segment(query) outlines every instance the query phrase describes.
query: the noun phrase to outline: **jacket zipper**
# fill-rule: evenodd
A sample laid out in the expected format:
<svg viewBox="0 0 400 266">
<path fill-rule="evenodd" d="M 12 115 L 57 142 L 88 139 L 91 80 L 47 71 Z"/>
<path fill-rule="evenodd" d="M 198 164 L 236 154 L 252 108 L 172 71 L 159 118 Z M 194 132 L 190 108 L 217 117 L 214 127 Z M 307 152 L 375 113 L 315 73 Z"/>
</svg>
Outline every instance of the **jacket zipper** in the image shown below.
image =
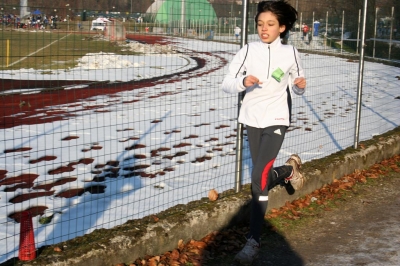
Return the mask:
<svg viewBox="0 0 400 266">
<path fill-rule="evenodd" d="M 269 59 L 268 64 L 268 74 L 267 72 L 268 76 L 267 74 L 267 79 L 269 79 L 270 65 L 270 63 L 271 59 L 270 61 L 271 56 L 270 51 L 270 44 L 268 44 L 268 50 L 269 56 L 268 61 Z"/>
</svg>

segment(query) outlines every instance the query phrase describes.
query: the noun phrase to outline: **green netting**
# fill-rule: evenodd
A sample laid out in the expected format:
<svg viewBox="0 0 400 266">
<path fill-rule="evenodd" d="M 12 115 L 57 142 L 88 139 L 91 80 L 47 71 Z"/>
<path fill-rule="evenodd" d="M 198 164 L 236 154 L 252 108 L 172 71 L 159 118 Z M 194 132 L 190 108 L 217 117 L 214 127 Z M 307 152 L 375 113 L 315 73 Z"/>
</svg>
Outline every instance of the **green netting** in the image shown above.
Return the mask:
<svg viewBox="0 0 400 266">
<path fill-rule="evenodd" d="M 206 23 L 210 23 L 216 21 L 217 17 L 215 12 L 211 4 L 205 0 L 165 0 L 156 12 L 155 18 L 155 22 L 167 23 L 174 21 L 180 21 Z"/>
</svg>

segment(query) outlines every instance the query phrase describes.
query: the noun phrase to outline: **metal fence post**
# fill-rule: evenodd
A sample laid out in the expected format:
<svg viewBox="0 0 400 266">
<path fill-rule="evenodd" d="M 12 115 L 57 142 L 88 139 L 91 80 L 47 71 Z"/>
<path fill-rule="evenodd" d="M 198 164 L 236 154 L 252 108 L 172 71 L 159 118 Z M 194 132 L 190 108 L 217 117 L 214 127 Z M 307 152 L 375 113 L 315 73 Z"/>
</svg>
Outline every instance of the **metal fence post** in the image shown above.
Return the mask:
<svg viewBox="0 0 400 266">
<path fill-rule="evenodd" d="M 328 33 L 328 23 L 329 15 L 329 11 L 327 11 L 326 14 L 326 19 L 325 34 L 325 38 L 324 47 L 325 51 L 327 49 Z"/>
<path fill-rule="evenodd" d="M 236 154 L 235 177 L 235 192 L 239 192 L 241 190 L 242 172 L 242 164 L 243 142 L 243 124 L 238 122 L 237 126 L 236 145 Z M 248 34 L 248 25 L 247 21 L 248 17 L 248 1 L 244 0 L 242 7 L 242 25 L 241 38 L 241 42 L 240 46 L 242 47 L 247 44 Z M 238 114 L 239 114 L 243 98 L 244 98 L 245 92 L 240 92 L 238 98 Z"/>
<path fill-rule="evenodd" d="M 377 7 L 375 11 L 375 17 L 374 32 L 373 47 L 373 58 L 375 58 L 375 49 L 377 34 L 377 22 L 378 12 L 379 8 Z"/>
<path fill-rule="evenodd" d="M 390 61 L 391 58 L 391 54 L 392 44 L 393 32 L 394 16 L 394 7 L 392 7 L 391 18 L 391 22 L 390 35 L 389 40 L 390 38 L 389 45 L 389 53 L 388 57 Z"/>
<path fill-rule="evenodd" d="M 364 63 L 365 41 L 366 24 L 367 6 L 367 0 L 364 0 L 363 9 L 363 19 L 362 23 L 361 42 L 360 58 L 359 63 L 358 83 L 357 92 L 357 107 L 356 111 L 355 128 L 354 142 L 354 146 L 355 150 L 358 146 L 359 138 L 360 123 L 361 113 L 362 93 L 363 77 Z"/>
<path fill-rule="evenodd" d="M 357 42 L 356 55 L 358 55 L 359 51 L 359 43 L 360 31 L 361 15 L 361 9 L 359 9 L 358 23 L 357 36 Z"/>
<path fill-rule="evenodd" d="M 343 9 L 342 13 L 342 17 L 341 32 L 341 55 L 343 51 L 344 33 L 344 20 L 345 12 Z"/>
</svg>

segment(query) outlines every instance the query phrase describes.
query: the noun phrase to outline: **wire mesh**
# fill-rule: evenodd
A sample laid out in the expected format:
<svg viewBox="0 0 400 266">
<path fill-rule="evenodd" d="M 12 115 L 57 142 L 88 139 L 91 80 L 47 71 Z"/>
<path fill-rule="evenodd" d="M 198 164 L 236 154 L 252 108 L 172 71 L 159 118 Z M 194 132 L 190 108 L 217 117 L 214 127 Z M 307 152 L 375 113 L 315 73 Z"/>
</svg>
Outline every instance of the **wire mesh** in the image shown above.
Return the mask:
<svg viewBox="0 0 400 266">
<path fill-rule="evenodd" d="M 184 1 L 53 1 L 18 1 L 6 0 L 1 4 L 0 53 L 1 110 L 0 129 L 0 263 L 18 255 L 19 229 L 18 217 L 23 210 L 32 213 L 37 247 L 53 244 L 87 234 L 98 228 L 111 228 L 130 220 L 161 212 L 171 207 L 206 197 L 209 190 L 228 191 L 234 187 L 237 127 L 237 95 L 224 94 L 220 87 L 231 60 L 240 47 L 234 28 L 242 24 L 242 6 L 235 1 L 188 0 Z M 296 47 L 300 52 L 308 83 L 306 94 L 293 98 L 293 120 L 276 163 L 281 165 L 289 154 L 298 153 L 305 162 L 320 158 L 353 146 L 358 84 L 362 2 L 357 0 L 337 1 L 291 0 L 291 4 L 297 8 L 299 17 L 297 23 L 287 37 L 287 43 Z M 400 37 L 397 31 L 400 21 L 394 16 L 400 7 L 397 1 L 376 1 L 368 6 L 367 34 L 365 70 L 363 74 L 362 111 L 360 140 L 366 140 L 399 126 L 399 83 Z M 249 42 L 259 41 L 254 23 L 257 1 L 249 1 L 247 34 Z M 252 165 L 245 137 L 243 153 L 243 183 L 249 183 Z M 103 28 L 91 30 L 99 17 L 108 19 Z M 303 33 L 303 23 L 309 27 L 309 32 Z"/>
</svg>

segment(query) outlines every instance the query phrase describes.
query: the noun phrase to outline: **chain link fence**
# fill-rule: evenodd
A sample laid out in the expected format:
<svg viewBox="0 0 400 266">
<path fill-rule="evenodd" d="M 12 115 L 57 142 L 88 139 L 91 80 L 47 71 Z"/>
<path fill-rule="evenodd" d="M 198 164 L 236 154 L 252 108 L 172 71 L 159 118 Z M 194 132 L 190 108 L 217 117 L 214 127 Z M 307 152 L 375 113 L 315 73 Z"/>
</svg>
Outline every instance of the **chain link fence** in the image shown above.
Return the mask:
<svg viewBox="0 0 400 266">
<path fill-rule="evenodd" d="M 49 3 L 42 1 L 21 2 L 8 0 L 1 4 L 0 53 L 1 112 L 0 131 L 0 263 L 18 256 L 21 214 L 28 210 L 32 215 L 37 248 L 81 236 L 100 228 L 108 228 L 163 211 L 174 206 L 206 197 L 212 188 L 220 192 L 233 190 L 235 183 L 238 134 L 237 130 L 238 96 L 223 93 L 220 86 L 235 53 L 240 49 L 241 39 L 244 35 L 249 42 L 258 41 L 254 20 L 256 1 L 249 1 L 247 20 L 249 27 L 242 30 L 243 1 L 154 1 L 94 3 L 89 1 L 71 3 L 64 1 Z M 364 141 L 398 127 L 400 122 L 398 112 L 400 105 L 399 83 L 400 37 L 397 31 L 399 25 L 397 1 L 368 1 L 364 65 L 361 100 L 358 96 L 363 9 L 362 1 L 330 1 L 299 0 L 290 2 L 299 12 L 298 22 L 287 37 L 287 43 L 299 49 L 308 82 L 306 94 L 293 98 L 293 120 L 276 163 L 281 165 L 291 153 L 298 153 L 305 162 L 324 157 L 353 146 L 355 137 L 355 124 L 360 124 L 359 140 Z M 251 162 L 244 130 L 241 178 L 243 184 L 250 182 Z M 104 28 L 109 32 L 122 32 L 127 36 L 117 40 L 104 33 L 104 29 L 90 30 L 98 18 L 105 18 Z M 358 101 L 361 105 L 361 121 L 355 121 Z M 241 37 L 235 37 L 235 26 L 242 28 Z M 310 30 L 304 35 L 304 24 Z"/>
</svg>

